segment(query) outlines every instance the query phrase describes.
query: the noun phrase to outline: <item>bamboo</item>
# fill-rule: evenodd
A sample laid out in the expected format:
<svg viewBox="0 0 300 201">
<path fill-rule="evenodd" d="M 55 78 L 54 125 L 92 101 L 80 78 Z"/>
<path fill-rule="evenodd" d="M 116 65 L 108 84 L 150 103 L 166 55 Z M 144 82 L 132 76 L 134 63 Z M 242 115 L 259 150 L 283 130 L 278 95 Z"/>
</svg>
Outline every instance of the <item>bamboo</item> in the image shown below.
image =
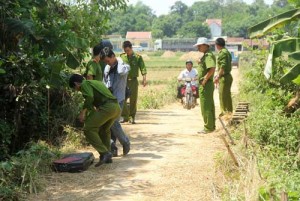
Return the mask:
<svg viewBox="0 0 300 201">
<path fill-rule="evenodd" d="M 221 118 L 219 116 L 219 119 L 221 123 L 223 128 L 224 128 L 225 132 L 230 139 L 231 144 L 234 145 L 235 145 L 234 141 L 226 127 Z"/>
<path fill-rule="evenodd" d="M 233 160 L 235 165 L 238 167 L 239 167 L 239 166 L 238 162 L 231 149 L 230 148 L 230 147 L 225 138 L 222 134 L 221 136 L 222 140 L 223 140 L 226 147 L 229 153 L 229 154 Z"/>
</svg>

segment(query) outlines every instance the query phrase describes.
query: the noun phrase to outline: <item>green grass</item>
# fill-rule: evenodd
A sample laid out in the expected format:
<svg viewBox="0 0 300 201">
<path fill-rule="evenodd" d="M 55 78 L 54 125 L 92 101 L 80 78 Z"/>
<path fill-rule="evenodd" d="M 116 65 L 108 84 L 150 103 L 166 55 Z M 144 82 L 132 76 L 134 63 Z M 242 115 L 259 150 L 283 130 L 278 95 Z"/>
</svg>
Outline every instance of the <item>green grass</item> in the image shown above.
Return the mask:
<svg viewBox="0 0 300 201">
<path fill-rule="evenodd" d="M 147 55 L 151 59 L 145 60 L 146 67 L 147 66 L 149 68 L 159 68 L 163 67 L 168 68 L 180 67 L 184 67 L 185 65 L 184 61 L 179 60 L 179 59 L 182 54 L 183 53 L 177 53 L 176 56 L 172 57 L 167 57 L 167 58 L 159 56 L 151 56 Z"/>
</svg>

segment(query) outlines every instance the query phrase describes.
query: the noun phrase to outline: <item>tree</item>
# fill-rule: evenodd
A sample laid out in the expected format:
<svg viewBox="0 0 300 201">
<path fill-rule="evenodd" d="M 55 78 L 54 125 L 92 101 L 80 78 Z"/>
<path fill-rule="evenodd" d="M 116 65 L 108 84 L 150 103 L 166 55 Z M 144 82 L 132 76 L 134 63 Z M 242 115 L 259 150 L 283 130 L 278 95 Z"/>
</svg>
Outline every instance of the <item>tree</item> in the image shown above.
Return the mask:
<svg viewBox="0 0 300 201">
<path fill-rule="evenodd" d="M 210 30 L 208 26 L 203 24 L 203 23 L 196 21 L 192 21 L 186 23 L 178 30 L 177 35 L 181 37 L 192 38 L 204 37 L 209 38 L 211 37 Z"/>
<path fill-rule="evenodd" d="M 264 72 L 265 75 L 268 79 L 275 75 L 279 74 L 281 77 L 280 82 L 284 84 L 288 84 L 292 82 L 299 86 L 300 84 L 300 28 L 296 36 L 292 36 L 293 32 L 288 33 L 278 32 L 277 29 L 282 29 L 285 25 L 289 24 L 294 21 L 298 21 L 300 14 L 300 9 L 297 8 L 292 10 L 285 12 L 274 17 L 268 19 L 254 26 L 249 28 L 250 36 L 251 38 L 255 38 L 272 34 L 270 38 L 271 44 L 271 48 Z M 276 59 L 283 55 L 287 55 L 288 57 L 287 61 L 291 64 L 292 68 L 288 65 L 282 67 L 284 72 L 279 72 L 275 62 Z M 299 87 L 295 100 L 299 101 Z M 294 101 L 296 107 L 298 103 Z M 276 39 L 279 38 L 279 40 Z"/>
<path fill-rule="evenodd" d="M 180 16 L 184 16 L 183 15 L 186 11 L 188 7 L 188 6 L 180 1 L 176 1 L 172 7 L 171 5 L 171 13 L 176 13 L 180 15 Z"/>
<path fill-rule="evenodd" d="M 125 37 L 127 31 L 151 31 L 152 23 L 155 18 L 155 15 L 153 14 L 153 10 L 148 6 L 139 1 L 134 5 L 130 5 L 126 10 L 122 10 L 120 9 L 112 13 L 110 22 L 109 23 L 110 28 L 107 32 L 107 34 L 118 33 Z"/>
<path fill-rule="evenodd" d="M 30 140 L 46 139 L 50 140 L 57 135 L 63 125 L 72 121 L 76 112 L 76 105 L 70 106 L 72 102 L 70 98 L 71 94 L 65 90 L 66 80 L 69 71 L 83 65 L 85 57 L 89 55 L 89 48 L 99 42 L 101 35 L 105 29 L 110 12 L 115 9 L 126 6 L 125 0 L 106 0 L 99 3 L 93 0 L 91 4 L 86 4 L 85 1 L 79 1 L 74 5 L 63 4 L 56 0 L 15 0 L 15 1 L 1 1 L 0 36 L 0 103 L 2 107 L 0 116 L 4 118 L 0 120 L 0 148 L 0 156 L 4 157 L 22 148 Z M 58 111 L 50 116 L 48 111 Z"/>
</svg>

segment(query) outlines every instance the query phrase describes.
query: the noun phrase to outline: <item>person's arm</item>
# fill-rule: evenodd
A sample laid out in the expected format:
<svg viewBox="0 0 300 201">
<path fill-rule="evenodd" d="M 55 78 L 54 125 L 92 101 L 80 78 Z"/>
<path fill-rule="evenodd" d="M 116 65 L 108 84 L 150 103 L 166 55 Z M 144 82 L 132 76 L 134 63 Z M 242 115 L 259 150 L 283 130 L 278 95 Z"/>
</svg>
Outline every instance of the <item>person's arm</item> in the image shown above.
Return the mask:
<svg viewBox="0 0 300 201">
<path fill-rule="evenodd" d="M 143 86 L 145 87 L 147 84 L 146 74 L 144 74 L 143 77 Z"/>
<path fill-rule="evenodd" d="M 81 91 L 83 96 L 85 100 L 83 106 L 83 108 L 80 113 L 79 118 L 80 122 L 84 122 L 86 114 L 86 112 L 88 109 L 92 109 L 93 107 L 94 96 L 93 95 L 93 91 L 92 87 L 86 84 L 82 84 L 81 87 L 80 91 Z"/>
<path fill-rule="evenodd" d="M 86 79 L 89 80 L 94 80 L 94 76 L 96 75 L 96 71 L 97 65 L 95 61 L 93 60 L 92 62 L 91 60 L 88 64 L 87 68 L 87 72 Z"/>
<path fill-rule="evenodd" d="M 126 75 L 128 74 L 130 70 L 130 66 L 122 61 L 121 59 L 118 59 L 118 64 L 117 68 L 118 74 L 122 75 L 120 76 Z"/>
<path fill-rule="evenodd" d="M 217 75 L 215 76 L 214 83 L 218 83 L 221 76 L 222 77 L 224 74 L 224 67 L 226 64 L 226 55 L 222 52 L 220 52 L 218 56 L 217 62 L 218 64 L 219 69 Z"/>
<path fill-rule="evenodd" d="M 209 54 L 205 59 L 205 61 L 204 61 L 207 68 L 209 69 L 205 76 L 203 77 L 203 81 L 201 83 L 202 86 L 206 86 L 205 85 L 210 78 L 214 75 L 215 71 L 216 64 L 215 57 L 211 54 Z"/>
<path fill-rule="evenodd" d="M 215 67 L 211 67 L 210 69 L 209 67 L 209 70 L 206 75 L 205 75 L 203 80 L 201 84 L 202 86 L 206 86 L 205 85 L 210 78 L 211 77 L 213 76 L 215 71 Z"/>
<path fill-rule="evenodd" d="M 198 76 L 199 78 L 197 69 L 192 68 L 194 69 L 193 70 L 195 73 L 195 77 L 193 79 L 194 81 L 198 80 Z"/>
<path fill-rule="evenodd" d="M 183 79 L 183 73 L 182 70 L 177 78 L 178 82 L 182 81 Z"/>
<path fill-rule="evenodd" d="M 218 83 L 221 76 L 224 75 L 224 68 L 220 68 L 220 69 L 214 79 L 214 83 Z"/>
<path fill-rule="evenodd" d="M 139 65 L 141 73 L 143 77 L 143 86 L 145 87 L 147 84 L 146 73 L 147 75 L 147 70 L 144 62 L 142 56 L 140 56 L 139 61 Z"/>
</svg>

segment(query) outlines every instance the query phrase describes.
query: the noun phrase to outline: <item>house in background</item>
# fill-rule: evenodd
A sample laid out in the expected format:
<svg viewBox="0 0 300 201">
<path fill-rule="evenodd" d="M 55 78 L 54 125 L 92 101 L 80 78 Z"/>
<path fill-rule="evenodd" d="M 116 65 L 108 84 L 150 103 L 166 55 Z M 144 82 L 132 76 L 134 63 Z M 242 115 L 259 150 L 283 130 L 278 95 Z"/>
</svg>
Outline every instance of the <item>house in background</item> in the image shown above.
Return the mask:
<svg viewBox="0 0 300 201">
<path fill-rule="evenodd" d="M 220 37 L 222 33 L 222 20 L 220 19 L 206 19 L 206 23 L 207 23 L 210 29 L 211 33 L 211 38 L 218 37 Z"/>
<path fill-rule="evenodd" d="M 136 49 L 141 51 L 144 50 L 149 50 L 153 49 L 152 35 L 151 32 L 127 32 L 126 36 L 126 40 L 129 40 L 133 44 L 133 48 L 137 48 Z"/>
</svg>

